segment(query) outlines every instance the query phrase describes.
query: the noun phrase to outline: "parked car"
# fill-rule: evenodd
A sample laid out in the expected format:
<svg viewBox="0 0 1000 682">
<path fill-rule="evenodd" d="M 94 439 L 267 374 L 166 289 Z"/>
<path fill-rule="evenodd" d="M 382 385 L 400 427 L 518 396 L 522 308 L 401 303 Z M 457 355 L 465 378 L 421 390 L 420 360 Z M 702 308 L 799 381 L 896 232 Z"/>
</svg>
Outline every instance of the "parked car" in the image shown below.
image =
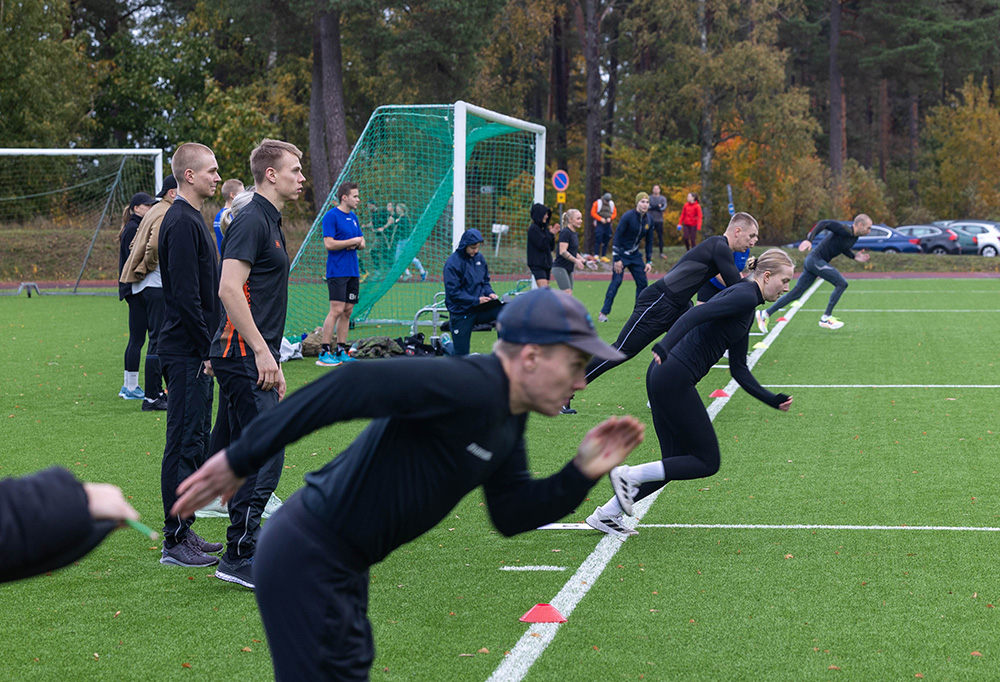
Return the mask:
<svg viewBox="0 0 1000 682">
<path fill-rule="evenodd" d="M 979 255 L 986 257 L 997 257 L 1000 252 L 1000 236 L 993 233 L 982 233 L 973 238 L 977 243 L 979 248 L 978 251 Z"/>
<path fill-rule="evenodd" d="M 977 254 L 995 258 L 998 254 L 997 239 L 1000 239 L 1000 225 L 991 221 L 979 221 L 959 220 L 951 222 L 949 229 L 975 237 L 977 244 Z M 995 237 L 990 239 L 989 235 Z"/>
<path fill-rule="evenodd" d="M 922 251 L 926 253 L 932 253 L 936 255 L 970 253 L 976 253 L 976 245 L 973 237 L 965 233 L 957 232 L 948 228 L 931 225 L 907 225 L 894 228 L 908 238 L 917 238 Z"/>
<path fill-rule="evenodd" d="M 887 253 L 921 253 L 918 237 L 907 237 L 893 229 L 883 224 L 873 225 L 869 234 L 858 239 L 854 247 L 855 250 L 867 249 L 871 251 L 879 251 Z M 813 241 L 814 246 L 825 238 L 827 232 L 823 231 Z M 850 230 L 852 226 L 852 221 L 838 221 L 845 227 Z M 796 242 L 786 245 L 786 248 L 795 248 L 802 242 Z"/>
</svg>

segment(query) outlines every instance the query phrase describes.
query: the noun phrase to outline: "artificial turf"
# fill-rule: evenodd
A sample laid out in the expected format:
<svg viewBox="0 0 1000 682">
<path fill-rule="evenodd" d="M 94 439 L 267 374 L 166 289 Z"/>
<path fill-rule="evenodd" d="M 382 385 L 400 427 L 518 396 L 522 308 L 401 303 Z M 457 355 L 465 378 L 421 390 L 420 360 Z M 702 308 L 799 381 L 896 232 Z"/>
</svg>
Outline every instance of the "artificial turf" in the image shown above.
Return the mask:
<svg viewBox="0 0 1000 682">
<path fill-rule="evenodd" d="M 796 397 L 789 414 L 770 409 L 739 390 L 715 418 L 723 466 L 714 478 L 668 484 L 641 521 L 639 536 L 625 542 L 527 675 L 526 680 L 769 680 L 996 679 L 1000 593 L 994 578 L 995 531 L 917 530 L 913 526 L 993 528 L 1000 526 L 996 389 L 970 386 L 997 384 L 1000 280 L 854 280 L 836 310 L 847 326 L 834 332 L 815 325 L 830 289 L 823 285 L 765 350 L 754 371 L 760 381 Z M 158 547 L 133 531 L 122 529 L 74 567 L 0 587 L 3 678 L 22 680 L 270 679 L 268 649 L 251 592 L 211 577 L 212 570 L 160 566 Z M 164 436 L 163 413 L 141 413 L 137 402 L 119 400 L 127 308 L 112 297 L 0 298 L 0 476 L 22 475 L 57 463 L 86 480 L 119 484 L 150 527 L 160 526 L 159 468 Z M 491 528 L 481 494 L 473 492 L 436 528 L 371 569 L 371 613 L 377 651 L 372 680 L 486 680 L 528 628 L 517 618 L 535 603 L 551 601 L 604 536 L 588 530 L 546 530 L 504 539 Z M 648 355 L 604 375 L 573 402 L 579 415 L 529 419 L 528 451 L 537 475 L 553 473 L 571 456 L 586 430 L 611 414 L 634 414 L 648 424 L 647 440 L 631 457 L 637 463 L 659 457 L 643 387 Z M 288 448 L 279 497 L 300 488 L 304 474 L 336 455 L 365 425 L 357 422 L 329 427 Z M 631 310 L 632 285 L 626 280 L 603 336 L 612 341 Z M 284 365 L 291 390 L 329 371 L 308 360 Z M 595 314 L 605 291 L 603 282 L 578 282 L 576 292 Z M 603 480 L 568 522 L 580 522 L 611 493 Z M 226 521 L 206 518 L 195 525 L 203 537 L 222 539 Z M 718 368 L 699 385 L 703 395 L 726 385 L 729 373 Z M 564 566 L 563 572 L 507 572 L 502 565 Z M 791 528 L 796 524 L 887 527 L 883 529 Z M 488 351 L 491 334 L 475 334 L 472 350 Z M 763 524 L 782 528 L 732 528 L 734 524 Z"/>
</svg>

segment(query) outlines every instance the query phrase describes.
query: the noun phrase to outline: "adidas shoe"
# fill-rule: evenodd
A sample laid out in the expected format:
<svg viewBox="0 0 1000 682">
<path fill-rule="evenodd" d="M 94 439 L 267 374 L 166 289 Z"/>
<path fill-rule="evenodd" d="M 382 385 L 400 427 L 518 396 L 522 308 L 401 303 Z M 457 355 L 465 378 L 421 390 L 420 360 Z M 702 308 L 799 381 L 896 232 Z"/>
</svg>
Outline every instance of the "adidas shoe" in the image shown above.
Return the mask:
<svg viewBox="0 0 1000 682">
<path fill-rule="evenodd" d="M 819 326 L 823 328 L 830 329 L 838 329 L 844 326 L 844 323 L 836 318 L 831 316 L 825 320 L 821 319 L 819 322 Z"/>
<path fill-rule="evenodd" d="M 318 366 L 324 366 L 329 367 L 336 366 L 342 363 L 342 361 L 339 357 L 339 353 L 336 355 L 330 352 L 321 352 L 315 364 Z"/>
<path fill-rule="evenodd" d="M 769 314 L 764 310 L 755 310 L 755 315 L 757 326 L 760 332 L 764 334 L 768 334 Z"/>
<path fill-rule="evenodd" d="M 195 511 L 195 517 L 200 518 L 229 518 L 228 504 L 222 503 L 221 498 L 218 497 L 200 510 Z"/>
<path fill-rule="evenodd" d="M 125 400 L 142 400 L 145 398 L 145 394 L 142 388 L 137 386 L 136 388 L 130 391 L 123 385 L 118 395 Z"/>
<path fill-rule="evenodd" d="M 273 493 L 271 493 L 269 498 L 262 513 L 262 518 L 267 519 L 282 506 L 282 500 Z"/>
<path fill-rule="evenodd" d="M 586 520 L 587 525 L 595 529 L 618 538 L 623 541 L 628 537 L 634 535 L 638 535 L 638 531 L 623 524 L 623 514 L 612 516 L 604 513 L 599 506 Z"/>
<path fill-rule="evenodd" d="M 609 474 L 609 478 L 617 500 L 624 513 L 630 516 L 633 516 L 633 505 L 635 498 L 639 490 L 639 483 L 629 476 L 629 471 L 630 467 L 626 464 L 613 468 Z"/>
<path fill-rule="evenodd" d="M 255 589 L 252 577 L 252 571 L 253 557 L 235 560 L 230 560 L 228 556 L 224 556 L 219 563 L 214 576 L 225 581 L 241 585 L 250 589 Z"/>
</svg>

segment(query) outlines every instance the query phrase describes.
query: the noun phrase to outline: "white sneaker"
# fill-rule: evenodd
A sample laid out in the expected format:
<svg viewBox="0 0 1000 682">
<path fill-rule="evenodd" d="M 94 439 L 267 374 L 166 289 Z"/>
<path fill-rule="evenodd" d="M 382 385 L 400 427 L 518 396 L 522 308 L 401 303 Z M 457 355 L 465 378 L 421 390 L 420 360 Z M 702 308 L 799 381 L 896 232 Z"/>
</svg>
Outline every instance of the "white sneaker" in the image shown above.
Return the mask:
<svg viewBox="0 0 1000 682">
<path fill-rule="evenodd" d="M 607 315 L 602 312 L 600 312 L 598 318 L 599 322 L 608 322 L 609 319 Z"/>
<path fill-rule="evenodd" d="M 282 506 L 282 501 L 272 492 L 269 498 L 262 513 L 262 518 L 267 519 Z"/>
<path fill-rule="evenodd" d="M 221 497 L 217 497 L 211 502 L 203 508 L 196 511 L 195 516 L 199 518 L 214 518 L 229 517 L 228 505 L 221 502 Z"/>
<path fill-rule="evenodd" d="M 819 320 L 819 326 L 823 328 L 830 329 L 838 329 L 844 326 L 844 323 L 836 318 L 831 316 L 825 320 Z"/>
<path fill-rule="evenodd" d="M 609 478 L 617 500 L 624 513 L 630 516 L 633 516 L 633 504 L 639 489 L 639 483 L 629 476 L 629 471 L 630 467 L 627 465 L 621 465 L 613 469 L 609 474 Z"/>
<path fill-rule="evenodd" d="M 756 321 L 759 331 L 764 334 L 768 334 L 769 314 L 764 310 L 756 310 L 755 315 Z"/>
<path fill-rule="evenodd" d="M 623 524 L 623 514 L 612 516 L 604 513 L 599 506 L 591 515 L 587 517 L 586 522 L 589 526 L 595 529 L 618 538 L 623 541 L 628 537 L 634 535 L 638 535 L 638 531 Z"/>
</svg>

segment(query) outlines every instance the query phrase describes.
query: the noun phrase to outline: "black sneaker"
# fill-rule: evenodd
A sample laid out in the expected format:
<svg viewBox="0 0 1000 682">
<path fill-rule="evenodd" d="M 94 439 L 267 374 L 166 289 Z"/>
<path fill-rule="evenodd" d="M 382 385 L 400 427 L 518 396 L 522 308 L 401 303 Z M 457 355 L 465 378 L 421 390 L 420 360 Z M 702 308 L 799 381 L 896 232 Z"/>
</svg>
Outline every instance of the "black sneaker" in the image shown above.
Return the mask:
<svg viewBox="0 0 1000 682">
<path fill-rule="evenodd" d="M 251 589 L 255 589 L 251 573 L 252 571 L 253 557 L 234 560 L 230 560 L 227 556 L 223 556 L 215 573 L 215 577 L 225 581 L 238 584 Z"/>
<path fill-rule="evenodd" d="M 577 414 L 576 410 L 572 408 L 567 404 L 562 407 L 560 411 L 561 414 Z"/>
<path fill-rule="evenodd" d="M 169 549 L 164 545 L 162 549 L 160 563 L 163 564 L 170 564 L 187 567 L 206 567 L 214 565 L 219 562 L 219 558 L 204 553 L 192 546 L 190 542 L 181 541 Z"/>
<path fill-rule="evenodd" d="M 165 395 L 161 393 L 155 400 L 143 399 L 141 407 L 142 411 L 167 411 L 167 401 Z"/>
<path fill-rule="evenodd" d="M 204 553 L 213 553 L 221 551 L 224 547 L 224 543 L 214 543 L 206 540 L 189 528 L 182 540 L 197 550 Z"/>
</svg>

